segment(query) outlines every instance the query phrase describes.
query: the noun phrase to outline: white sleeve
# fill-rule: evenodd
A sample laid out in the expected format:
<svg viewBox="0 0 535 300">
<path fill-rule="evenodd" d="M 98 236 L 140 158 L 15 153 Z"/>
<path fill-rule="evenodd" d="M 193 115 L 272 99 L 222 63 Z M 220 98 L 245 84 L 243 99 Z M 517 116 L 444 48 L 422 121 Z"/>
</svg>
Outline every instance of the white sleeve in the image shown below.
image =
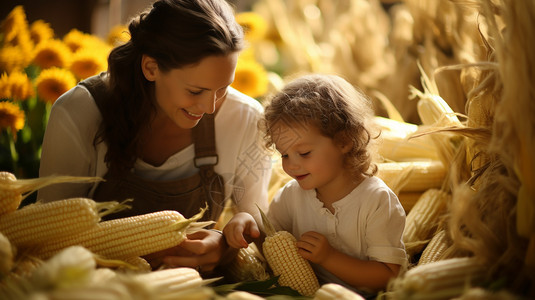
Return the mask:
<svg viewBox="0 0 535 300">
<path fill-rule="evenodd" d="M 43 142 L 39 173 L 40 177 L 52 175 L 91 176 L 95 176 L 96 152 L 93 142 L 101 117 L 92 97 L 85 88 L 77 86 L 60 97 L 52 107 Z M 66 183 L 62 184 L 55 184 L 39 190 L 37 199 L 45 202 L 75 197 L 88 197 L 92 184 Z"/>
<path fill-rule="evenodd" d="M 376 204 L 368 216 L 367 220 L 366 239 L 368 247 L 367 252 L 368 259 L 389 263 L 399 264 L 405 266 L 407 260 L 402 237 L 405 224 L 405 213 L 396 195 L 392 192 L 384 189 L 380 189 L 377 196 L 373 199 L 377 199 Z"/>
</svg>

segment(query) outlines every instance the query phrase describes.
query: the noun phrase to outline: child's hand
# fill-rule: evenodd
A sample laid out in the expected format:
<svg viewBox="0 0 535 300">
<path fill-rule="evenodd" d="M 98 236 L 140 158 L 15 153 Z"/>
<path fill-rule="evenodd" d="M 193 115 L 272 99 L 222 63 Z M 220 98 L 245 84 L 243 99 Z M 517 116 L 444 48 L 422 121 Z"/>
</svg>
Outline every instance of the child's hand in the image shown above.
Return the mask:
<svg viewBox="0 0 535 300">
<path fill-rule="evenodd" d="M 298 252 L 302 257 L 312 262 L 320 265 L 327 259 L 334 249 L 329 243 L 326 237 L 318 232 L 310 231 L 303 234 L 297 242 Z"/>
<path fill-rule="evenodd" d="M 228 245 L 234 248 L 247 248 L 249 243 L 244 236 L 253 238 L 257 238 L 261 235 L 257 224 L 253 217 L 249 214 L 245 212 L 240 212 L 235 214 L 231 220 L 227 224 L 223 229 L 223 233 L 226 239 Z"/>
</svg>

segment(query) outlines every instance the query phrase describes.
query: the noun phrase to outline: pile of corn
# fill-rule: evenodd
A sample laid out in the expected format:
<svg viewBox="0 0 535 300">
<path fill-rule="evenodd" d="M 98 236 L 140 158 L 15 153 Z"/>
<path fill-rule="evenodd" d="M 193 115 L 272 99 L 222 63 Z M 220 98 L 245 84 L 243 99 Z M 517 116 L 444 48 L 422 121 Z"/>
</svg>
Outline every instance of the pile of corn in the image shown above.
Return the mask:
<svg viewBox="0 0 535 300">
<path fill-rule="evenodd" d="M 391 299 L 512 298 L 516 296 L 535 298 L 535 79 L 535 2 L 510 0 L 405 0 L 399 1 L 357 0 L 345 1 L 265 0 L 258 2 L 253 8 L 270 22 L 269 36 L 280 50 L 281 60 L 289 69 L 284 76 L 292 77 L 302 72 L 322 72 L 339 74 L 360 88 L 375 100 L 378 116 L 376 120 L 382 131 L 378 157 L 379 175 L 397 193 L 408 214 L 404 239 L 411 264 L 408 271 L 392 282 L 381 297 Z M 275 185 L 283 176 L 276 172 Z"/>
</svg>

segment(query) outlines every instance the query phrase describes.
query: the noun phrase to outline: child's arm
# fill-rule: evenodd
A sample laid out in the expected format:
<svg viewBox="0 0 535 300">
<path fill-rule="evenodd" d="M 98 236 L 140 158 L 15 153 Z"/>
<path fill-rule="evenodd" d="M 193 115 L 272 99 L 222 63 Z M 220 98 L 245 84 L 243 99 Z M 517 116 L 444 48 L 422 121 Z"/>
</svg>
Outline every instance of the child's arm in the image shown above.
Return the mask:
<svg viewBox="0 0 535 300">
<path fill-rule="evenodd" d="M 303 234 L 297 243 L 299 249 L 299 253 L 306 259 L 312 262 L 320 265 L 328 271 L 335 275 L 345 282 L 357 288 L 366 287 L 377 291 L 385 288 L 390 278 L 398 275 L 400 269 L 400 265 L 375 261 L 368 261 L 352 257 L 337 250 L 330 245 L 326 237 L 316 232 L 310 231 Z"/>
<path fill-rule="evenodd" d="M 254 241 L 255 243 L 261 236 L 260 231 L 256 222 L 254 218 L 249 213 L 243 212 L 239 212 L 233 216 L 233 217 L 226 225 L 223 229 L 223 233 L 226 239 L 228 245 L 234 248 L 247 248 L 249 243 Z"/>
</svg>

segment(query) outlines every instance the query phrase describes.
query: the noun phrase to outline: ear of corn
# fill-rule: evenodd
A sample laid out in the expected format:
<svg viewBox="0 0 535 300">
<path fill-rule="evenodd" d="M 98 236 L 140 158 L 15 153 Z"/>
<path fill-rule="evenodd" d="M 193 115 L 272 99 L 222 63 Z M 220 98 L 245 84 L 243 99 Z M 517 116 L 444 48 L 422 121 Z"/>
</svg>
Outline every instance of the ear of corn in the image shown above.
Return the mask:
<svg viewBox="0 0 535 300">
<path fill-rule="evenodd" d="M 306 296 L 312 296 L 319 288 L 319 284 L 315 274 L 309 263 L 297 252 L 296 239 L 292 234 L 286 231 L 276 231 L 271 224 L 261 209 L 259 208 L 261 214 L 266 236 L 262 246 L 264 255 L 275 276 L 280 276 L 278 281 L 281 286 L 288 286 Z"/>
<path fill-rule="evenodd" d="M 352 291 L 341 285 L 334 283 L 328 283 L 321 286 L 317 291 L 314 296 L 314 300 L 331 300 L 335 299 L 340 300 L 365 300 L 362 296 Z"/>
<path fill-rule="evenodd" d="M 421 196 L 407 216 L 405 228 L 403 235 L 403 240 L 405 244 L 408 256 L 412 256 L 422 250 L 431 238 L 437 228 L 440 216 L 445 213 L 450 195 L 437 189 L 429 189 Z"/>
<path fill-rule="evenodd" d="M 421 265 L 429 263 L 440 260 L 443 254 L 450 245 L 451 244 L 446 235 L 446 230 L 439 230 L 433 237 L 429 243 L 424 249 L 420 258 L 418 261 L 418 265 Z"/>
<path fill-rule="evenodd" d="M 169 210 L 140 215 L 101 222 L 89 229 L 75 236 L 70 236 L 63 239 L 50 241 L 37 250 L 36 255 L 43 258 L 47 258 L 56 253 L 62 249 L 72 245 L 81 245 L 95 253 L 110 259 L 123 259 L 138 256 L 142 256 L 173 247 L 181 243 L 186 237 L 187 232 L 189 226 L 197 225 L 206 226 L 214 223 L 208 222 L 193 223 L 201 218 L 206 208 L 198 214 L 189 219 L 185 219 L 181 214 L 176 211 Z"/>
<path fill-rule="evenodd" d="M 408 271 L 402 276 L 397 278 L 389 284 L 389 292 L 391 291 L 392 299 L 451 299 L 461 295 L 467 287 L 476 285 L 485 280 L 486 272 L 486 267 L 473 257 L 462 257 L 442 260 L 414 267 Z"/>
<path fill-rule="evenodd" d="M 64 176 L 51 176 L 33 179 L 18 179 L 12 174 L 8 172 L 0 172 L 0 216 L 16 210 L 24 199 L 32 193 L 39 189 L 53 184 L 70 182 L 75 183 L 87 183 L 101 181 L 102 179 L 98 177 L 86 177 Z"/>
<path fill-rule="evenodd" d="M 417 125 L 393 120 L 382 117 L 375 117 L 374 121 L 378 125 L 381 130 L 381 145 L 379 148 L 379 154 L 386 159 L 396 161 L 404 161 L 414 159 L 423 160 L 421 159 L 438 160 L 439 158 L 437 150 L 430 137 L 426 135 L 416 138 L 410 138 L 413 134 L 417 132 L 419 128 Z"/>
<path fill-rule="evenodd" d="M 22 200 L 22 194 L 16 189 L 10 187 L 17 181 L 16 176 L 9 172 L 2 171 L 0 174 L 0 215 L 16 210 L 19 206 Z"/>
<path fill-rule="evenodd" d="M 269 275 L 266 270 L 266 262 L 256 247 L 254 243 L 252 243 L 246 248 L 240 248 L 236 256 L 227 268 L 228 277 L 235 282 L 250 281 L 261 281 L 269 279 Z"/>
<path fill-rule="evenodd" d="M 120 205 L 116 202 L 109 202 L 97 203 L 91 199 L 83 198 L 72 198 L 46 203 L 34 203 L 12 212 L 4 215 L 0 218 L 0 229 L 16 247 L 28 247 L 42 244 L 52 240 L 60 239 L 64 237 L 71 236 L 95 226 L 100 220 L 100 214 L 104 207 L 104 212 Z"/>
<path fill-rule="evenodd" d="M 406 192 L 421 192 L 433 188 L 441 188 L 446 177 L 446 170 L 442 162 L 438 160 L 429 160 L 427 161 L 387 162 L 377 164 L 378 168 L 377 176 L 383 180 L 395 193 Z"/>
</svg>

